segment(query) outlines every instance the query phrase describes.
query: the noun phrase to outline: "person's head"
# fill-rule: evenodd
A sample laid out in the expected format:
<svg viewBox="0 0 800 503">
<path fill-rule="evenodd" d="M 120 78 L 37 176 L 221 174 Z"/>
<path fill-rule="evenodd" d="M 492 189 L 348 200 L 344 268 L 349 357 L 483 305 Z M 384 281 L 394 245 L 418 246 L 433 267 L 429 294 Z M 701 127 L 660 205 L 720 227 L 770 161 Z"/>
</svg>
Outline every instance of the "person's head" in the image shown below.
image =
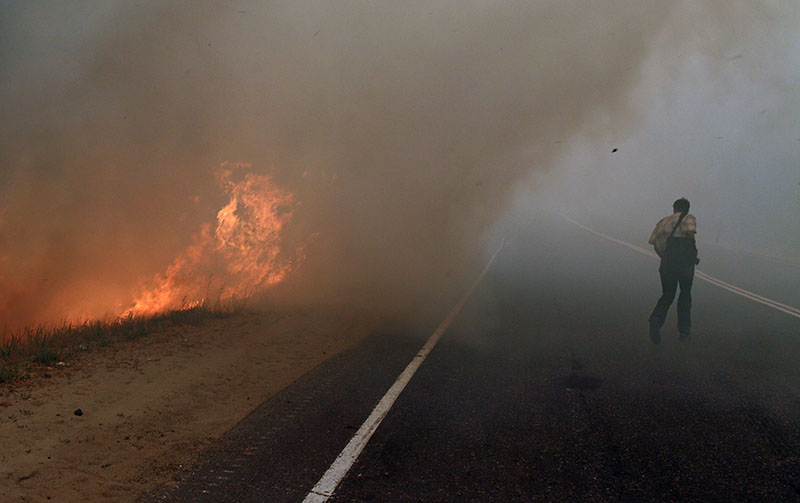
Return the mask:
<svg viewBox="0 0 800 503">
<path fill-rule="evenodd" d="M 690 206 L 690 204 L 688 200 L 682 197 L 673 203 L 673 212 L 679 212 L 683 214 L 688 213 Z"/>
</svg>

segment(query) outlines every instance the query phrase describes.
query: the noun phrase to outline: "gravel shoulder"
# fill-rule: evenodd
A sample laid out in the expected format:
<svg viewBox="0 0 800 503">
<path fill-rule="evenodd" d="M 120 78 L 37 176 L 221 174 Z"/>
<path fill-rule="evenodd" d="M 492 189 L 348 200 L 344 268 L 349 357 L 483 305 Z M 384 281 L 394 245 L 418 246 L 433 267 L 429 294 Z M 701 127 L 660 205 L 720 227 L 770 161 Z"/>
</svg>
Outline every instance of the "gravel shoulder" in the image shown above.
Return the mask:
<svg viewBox="0 0 800 503">
<path fill-rule="evenodd" d="M 116 344 L 71 360 L 68 365 L 35 368 L 30 379 L 0 388 L 0 500 L 38 502 L 134 501 L 138 495 L 166 482 L 195 461 L 200 453 L 261 403 L 325 360 L 359 343 L 385 319 L 378 312 L 319 308 L 311 310 L 251 313 L 208 322 L 198 327 L 176 327 L 130 342 Z"/>
</svg>

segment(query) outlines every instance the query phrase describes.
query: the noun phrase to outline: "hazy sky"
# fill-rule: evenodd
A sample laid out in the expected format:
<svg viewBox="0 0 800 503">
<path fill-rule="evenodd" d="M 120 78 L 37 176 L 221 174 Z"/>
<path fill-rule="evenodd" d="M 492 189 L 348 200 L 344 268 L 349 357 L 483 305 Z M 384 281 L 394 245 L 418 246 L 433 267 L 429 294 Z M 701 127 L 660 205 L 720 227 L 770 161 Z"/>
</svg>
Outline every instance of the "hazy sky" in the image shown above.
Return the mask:
<svg viewBox="0 0 800 503">
<path fill-rule="evenodd" d="M 304 268 L 296 273 L 297 292 L 310 298 L 377 299 L 414 292 L 431 278 L 481 247 L 484 234 L 519 194 L 579 214 L 640 216 L 646 229 L 682 194 L 691 199 L 701 227 L 732 241 L 760 240 L 787 255 L 798 251 L 800 129 L 798 92 L 800 8 L 796 2 L 487 1 L 366 2 L 345 0 L 254 2 L 0 2 L 0 314 L 9 324 L 55 319 L 73 312 L 104 314 L 129 305 L 140 281 L 165 270 L 227 201 L 214 175 L 222 163 L 248 163 L 247 172 L 268 175 L 299 202 L 285 237 L 288 250 L 314 236 Z"/>
<path fill-rule="evenodd" d="M 519 195 L 523 200 L 539 189 L 537 200 L 547 193 L 546 204 L 579 214 L 600 214 L 607 224 L 639 225 L 648 230 L 640 237 L 645 240 L 654 220 L 669 212 L 672 201 L 681 196 L 687 197 L 700 221 L 700 240 L 723 242 L 800 260 L 800 94 L 795 91 L 800 83 L 800 11 L 795 3 L 767 4 L 783 14 L 774 18 L 757 16 L 744 22 L 745 28 L 729 27 L 733 35 L 726 44 L 707 49 L 708 44 L 687 43 L 675 49 L 668 40 L 677 34 L 668 26 L 643 68 L 643 77 L 635 92 L 641 116 L 633 131 L 604 133 L 589 126 L 584 134 L 577 135 L 564 142 L 563 154 L 546 173 L 536 173 Z"/>
</svg>

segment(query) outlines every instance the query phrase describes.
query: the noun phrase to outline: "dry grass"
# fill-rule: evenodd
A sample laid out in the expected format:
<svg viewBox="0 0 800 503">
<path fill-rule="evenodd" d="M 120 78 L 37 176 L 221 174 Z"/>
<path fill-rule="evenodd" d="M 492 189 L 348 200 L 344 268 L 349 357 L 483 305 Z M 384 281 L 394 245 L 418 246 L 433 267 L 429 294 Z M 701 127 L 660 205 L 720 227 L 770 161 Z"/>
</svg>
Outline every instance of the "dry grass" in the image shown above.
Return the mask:
<svg viewBox="0 0 800 503">
<path fill-rule="evenodd" d="M 31 365 L 52 366 L 62 364 L 78 352 L 84 352 L 118 342 L 136 339 L 170 327 L 186 325 L 198 326 L 210 319 L 216 319 L 234 315 L 244 311 L 247 299 L 232 298 L 225 302 L 218 301 L 210 305 L 204 304 L 189 308 L 175 310 L 148 316 L 132 316 L 103 321 L 99 320 L 89 321 L 79 324 L 66 323 L 60 326 L 43 326 L 29 327 L 13 332 L 4 331 L 0 340 L 0 383 L 8 383 L 28 377 Z"/>
</svg>

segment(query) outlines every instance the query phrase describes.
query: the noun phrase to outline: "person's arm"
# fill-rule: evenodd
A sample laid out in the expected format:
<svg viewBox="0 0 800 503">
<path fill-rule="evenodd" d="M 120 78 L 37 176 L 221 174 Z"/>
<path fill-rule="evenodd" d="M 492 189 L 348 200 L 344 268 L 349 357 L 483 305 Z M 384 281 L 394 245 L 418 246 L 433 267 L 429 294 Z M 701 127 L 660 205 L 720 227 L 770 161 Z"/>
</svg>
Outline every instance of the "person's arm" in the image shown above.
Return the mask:
<svg viewBox="0 0 800 503">
<path fill-rule="evenodd" d="M 660 228 L 660 222 L 656 226 L 652 232 L 650 237 L 648 243 L 652 245 L 657 255 L 661 258 L 662 254 L 657 244 L 657 240 Z"/>
<path fill-rule="evenodd" d="M 685 234 L 689 237 L 695 239 L 697 232 L 697 224 L 696 219 L 693 215 L 689 214 L 685 217 L 685 222 L 683 226 Z"/>
<path fill-rule="evenodd" d="M 650 236 L 648 243 L 652 245 L 655 245 L 659 229 L 659 225 L 657 224 Z"/>
<path fill-rule="evenodd" d="M 696 218 L 692 215 L 688 214 L 686 218 L 686 228 L 684 231 L 689 238 L 695 240 L 697 232 L 697 225 Z M 695 265 L 699 265 L 700 259 L 696 255 L 696 245 L 694 246 L 695 252 Z"/>
</svg>

